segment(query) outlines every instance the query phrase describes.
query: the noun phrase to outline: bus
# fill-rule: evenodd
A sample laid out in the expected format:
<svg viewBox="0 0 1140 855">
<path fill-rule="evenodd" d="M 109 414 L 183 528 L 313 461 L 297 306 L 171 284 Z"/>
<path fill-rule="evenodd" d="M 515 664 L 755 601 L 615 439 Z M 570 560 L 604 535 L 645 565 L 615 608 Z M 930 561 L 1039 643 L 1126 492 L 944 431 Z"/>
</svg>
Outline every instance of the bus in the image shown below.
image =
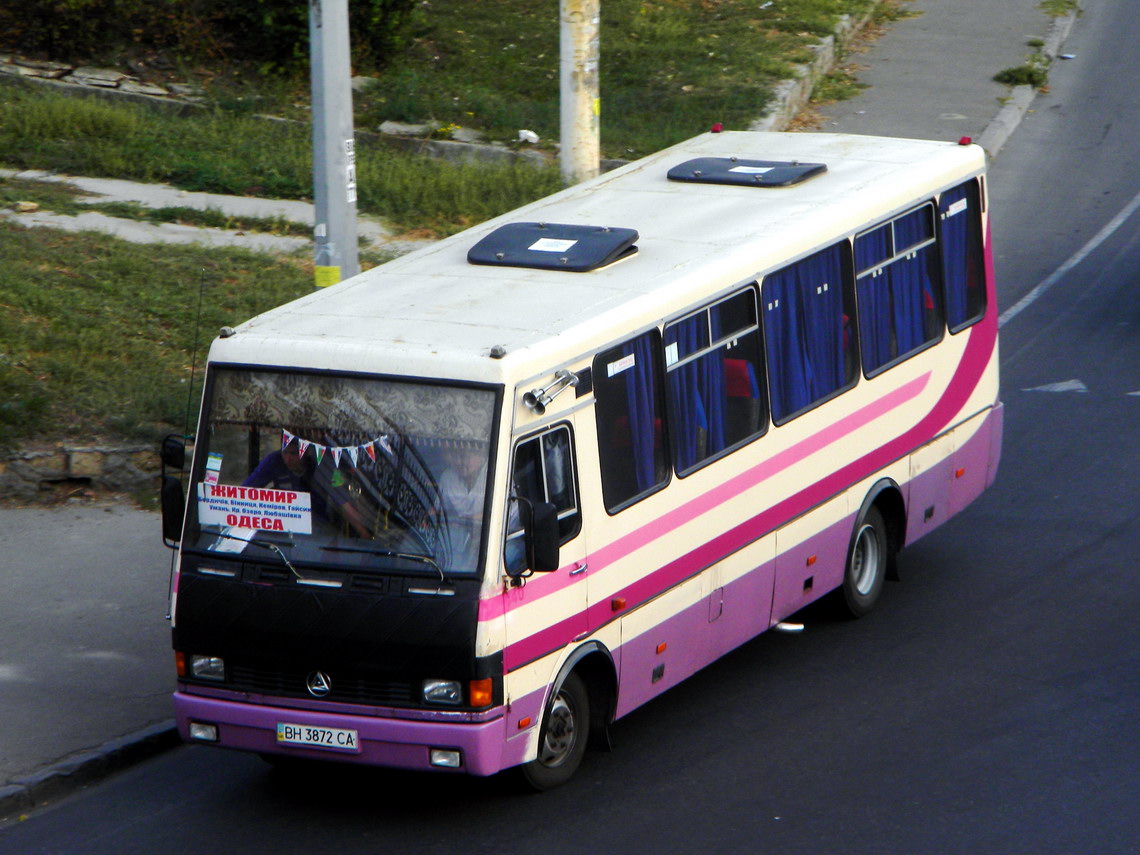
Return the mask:
<svg viewBox="0 0 1140 855">
<path fill-rule="evenodd" d="M 860 617 L 876 606 L 900 550 L 953 517 L 993 483 L 1001 449 L 996 306 L 988 226 L 984 152 L 977 145 L 848 135 L 725 132 L 703 134 L 221 331 L 211 345 L 191 467 L 163 481 L 164 535 L 176 550 L 170 603 L 177 674 L 176 719 L 184 740 L 258 753 L 271 762 L 308 758 L 486 776 L 515 766 L 537 790 L 569 780 L 589 745 L 605 745 L 611 724 L 739 645 L 787 620 L 825 594 L 842 613 Z M 163 453 L 173 467 L 185 450 L 174 441 Z"/>
</svg>

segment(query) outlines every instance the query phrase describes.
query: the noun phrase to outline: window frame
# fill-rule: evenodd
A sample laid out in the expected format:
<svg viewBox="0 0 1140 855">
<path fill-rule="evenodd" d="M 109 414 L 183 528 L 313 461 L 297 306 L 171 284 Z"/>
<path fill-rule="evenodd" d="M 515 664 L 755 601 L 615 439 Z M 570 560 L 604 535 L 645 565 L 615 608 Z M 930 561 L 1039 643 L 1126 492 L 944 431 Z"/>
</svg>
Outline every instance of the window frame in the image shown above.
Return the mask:
<svg viewBox="0 0 1140 855">
<path fill-rule="evenodd" d="M 538 442 L 539 456 L 541 463 L 543 501 L 550 502 L 549 481 L 546 460 L 545 438 L 563 430 L 567 437 L 568 460 L 567 466 L 574 509 L 557 513 L 560 526 L 563 519 L 576 515 L 576 522 L 565 535 L 560 532 L 559 547 L 577 538 L 583 530 L 583 513 L 573 427 L 569 421 L 560 421 L 518 438 L 511 447 L 509 475 L 508 508 L 503 540 L 503 561 L 506 562 L 506 549 L 510 541 L 523 535 L 523 528 L 512 529 L 509 505 L 516 495 L 515 477 L 519 450 L 530 442 Z"/>
<path fill-rule="evenodd" d="M 938 196 L 936 207 L 936 230 L 939 246 L 939 268 L 942 284 L 945 326 L 951 335 L 955 335 L 981 321 L 989 311 L 990 297 L 988 289 L 983 221 L 985 210 L 985 196 L 982 176 L 974 176 L 945 189 Z M 945 266 L 945 253 L 948 242 L 943 240 L 943 224 L 948 217 L 942 210 L 942 199 L 948 192 L 966 187 L 967 200 L 974 202 L 974 215 L 970 217 L 968 242 L 972 239 L 977 244 L 972 248 L 980 275 L 980 283 L 983 300 L 980 311 L 967 317 L 959 324 L 951 325 L 949 315 L 949 286 Z M 967 252 L 972 251 L 968 243 Z"/>
<path fill-rule="evenodd" d="M 947 326 L 945 289 L 943 271 L 943 258 L 940 246 L 940 223 L 937 203 L 932 199 L 928 199 L 855 234 L 851 241 L 853 262 L 857 256 L 855 245 L 858 240 L 882 228 L 890 227 L 891 253 L 888 257 L 862 270 L 855 269 L 853 263 L 857 322 L 857 334 L 859 338 L 859 366 L 864 378 L 871 379 L 940 343 L 945 337 Z M 931 264 L 933 288 L 931 293 L 939 302 L 933 309 L 939 314 L 936 323 L 937 334 L 916 347 L 895 356 L 870 370 L 866 368 L 865 356 L 866 350 L 863 346 L 863 303 L 860 298 L 860 281 L 876 278 L 892 265 L 916 256 L 918 251 L 933 248 L 933 260 Z M 928 222 L 931 237 L 899 250 L 895 236 L 895 223 L 926 207 L 929 211 Z"/>
<path fill-rule="evenodd" d="M 595 422 L 597 430 L 597 447 L 603 504 L 608 515 L 613 516 L 666 488 L 671 481 L 673 472 L 670 449 L 669 420 L 666 401 L 662 330 L 655 325 L 607 346 L 596 353 L 591 363 L 593 381 Z M 610 448 L 602 442 L 610 425 L 602 423 L 603 413 L 609 406 L 605 401 L 604 389 L 612 377 L 605 368 L 613 362 L 611 354 L 643 337 L 650 338 L 648 350 L 652 360 L 651 367 L 656 386 L 654 398 L 661 427 L 660 441 L 664 459 L 663 475 L 647 488 L 628 495 L 611 505 L 608 494 L 613 488 L 612 482 L 607 488 L 607 473 L 612 462 Z"/>
<path fill-rule="evenodd" d="M 765 284 L 772 276 L 825 252 L 836 248 L 840 250 L 841 283 L 848 328 L 852 343 L 849 354 L 854 368 L 848 380 L 827 394 L 778 419 L 772 405 L 771 380 L 772 363 L 768 349 L 768 331 L 765 321 L 761 316 L 762 334 L 765 346 L 764 357 L 769 399 L 768 403 L 769 419 L 774 426 L 779 427 L 788 423 L 852 389 L 858 384 L 861 374 L 861 345 L 858 324 L 858 311 L 855 288 L 853 241 L 849 236 L 814 249 L 795 259 L 780 266 L 759 277 L 760 297 L 759 310 L 763 312 L 768 302 L 768 296 L 765 292 Z"/>
<path fill-rule="evenodd" d="M 672 468 L 678 478 L 685 478 L 767 434 L 771 426 L 763 327 L 760 309 L 759 285 L 755 280 L 748 284 L 665 323 L 662 332 L 662 348 L 665 371 L 666 422 L 670 425 L 669 450 Z M 732 343 L 753 333 L 756 335 L 757 359 L 758 364 L 754 364 L 762 409 L 759 426 L 757 430 L 728 444 L 713 454 L 705 456 L 692 465 L 682 470 L 678 465 L 674 426 L 678 418 L 674 396 L 671 392 L 669 378 L 670 374 L 690 363 L 723 349 L 731 349 Z M 671 328 L 700 315 L 704 315 L 707 344 L 671 363 L 665 341 Z M 712 312 L 719 307 L 747 293 L 752 298 L 753 320 L 751 327 L 744 327 L 715 339 L 712 334 Z"/>
</svg>

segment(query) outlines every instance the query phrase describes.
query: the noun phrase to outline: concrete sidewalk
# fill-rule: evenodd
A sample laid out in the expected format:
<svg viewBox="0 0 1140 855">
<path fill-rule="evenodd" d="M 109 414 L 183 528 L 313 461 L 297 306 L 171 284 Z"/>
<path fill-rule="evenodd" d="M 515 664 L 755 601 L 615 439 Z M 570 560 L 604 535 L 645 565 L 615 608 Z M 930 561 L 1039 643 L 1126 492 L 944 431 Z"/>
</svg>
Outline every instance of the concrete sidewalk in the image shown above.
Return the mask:
<svg viewBox="0 0 1140 855">
<path fill-rule="evenodd" d="M 177 743 L 172 728 L 169 694 L 174 688 L 173 663 L 165 614 L 169 557 L 160 542 L 158 516 L 118 506 L 67 506 L 57 509 L 17 510 L 0 508 L 0 728 L 0 821 L 136 758 Z M 822 108 L 821 130 L 953 140 L 970 135 L 995 155 L 1035 96 L 1028 87 L 1012 94 L 990 78 L 1001 69 L 1024 63 L 1032 37 L 1045 40 L 1055 54 L 1073 22 L 1052 23 L 1038 8 L 1040 0 L 916 0 L 907 6 L 919 15 L 897 22 L 865 52 L 849 58 L 867 68 L 861 78 L 871 87 L 853 100 Z M 226 207 L 220 196 L 208 203 Z"/>
<path fill-rule="evenodd" d="M 312 227 L 315 220 L 315 206 L 303 201 L 268 199 L 186 191 L 164 184 L 153 185 L 117 179 L 76 177 L 35 170 L 0 170 L 1 177 L 72 185 L 88 194 L 76 200 L 81 204 L 116 202 L 134 203 L 148 209 L 185 208 L 205 212 L 218 212 L 231 217 L 288 222 Z M 43 211 L 21 212 L 9 209 L 0 211 L 0 217 L 27 227 L 50 227 L 72 232 L 97 231 L 134 243 L 158 243 L 189 244 L 210 247 L 238 247 L 258 251 L 287 253 L 312 249 L 313 238 L 259 232 L 189 226 L 173 223 L 153 223 L 111 216 L 95 211 L 72 215 Z M 391 232 L 375 221 L 361 215 L 357 220 L 357 231 L 365 249 L 404 252 L 415 247 L 416 242 L 393 240 Z"/>
</svg>

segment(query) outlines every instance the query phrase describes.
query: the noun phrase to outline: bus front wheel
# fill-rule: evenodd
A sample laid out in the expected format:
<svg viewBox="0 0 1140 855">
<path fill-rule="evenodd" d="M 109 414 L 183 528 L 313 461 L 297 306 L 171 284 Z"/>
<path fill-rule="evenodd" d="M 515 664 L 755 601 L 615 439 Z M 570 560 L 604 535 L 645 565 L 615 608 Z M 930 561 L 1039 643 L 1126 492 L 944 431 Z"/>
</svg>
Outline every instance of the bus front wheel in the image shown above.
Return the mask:
<svg viewBox="0 0 1140 855">
<path fill-rule="evenodd" d="M 890 560 L 890 541 L 884 520 L 878 508 L 871 506 L 856 526 L 849 552 L 843 583 L 841 589 L 843 610 L 848 616 L 856 618 L 866 615 L 874 608 L 881 595 Z"/>
<path fill-rule="evenodd" d="M 571 672 L 562 683 L 545 714 L 541 729 L 538 757 L 522 767 L 523 778 L 530 787 L 540 791 L 549 790 L 568 781 L 579 766 L 586 749 L 590 717 L 588 691 L 577 673 Z"/>
</svg>

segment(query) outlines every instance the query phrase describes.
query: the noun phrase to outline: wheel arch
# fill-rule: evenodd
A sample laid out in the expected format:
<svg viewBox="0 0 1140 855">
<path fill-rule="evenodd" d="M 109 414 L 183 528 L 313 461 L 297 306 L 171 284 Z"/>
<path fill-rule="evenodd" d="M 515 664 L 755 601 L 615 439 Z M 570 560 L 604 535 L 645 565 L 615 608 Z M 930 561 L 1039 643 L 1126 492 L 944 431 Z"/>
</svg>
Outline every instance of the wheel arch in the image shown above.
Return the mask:
<svg viewBox="0 0 1140 855">
<path fill-rule="evenodd" d="M 870 507 L 876 507 L 881 515 L 887 527 L 889 539 L 889 549 L 887 575 L 889 579 L 898 579 L 897 555 L 905 542 L 907 520 L 905 502 L 901 487 L 892 478 L 883 478 L 873 484 L 865 496 L 856 518 L 855 532 L 857 532 Z M 856 536 L 852 534 L 852 545 Z"/>
<path fill-rule="evenodd" d="M 599 641 L 587 641 L 574 650 L 562 665 L 549 693 L 548 705 L 556 697 L 560 687 L 570 673 L 576 673 L 585 685 L 590 698 L 590 740 L 597 747 L 609 747 L 609 726 L 614 720 L 617 701 L 617 669 L 612 655 L 606 646 Z"/>
</svg>

